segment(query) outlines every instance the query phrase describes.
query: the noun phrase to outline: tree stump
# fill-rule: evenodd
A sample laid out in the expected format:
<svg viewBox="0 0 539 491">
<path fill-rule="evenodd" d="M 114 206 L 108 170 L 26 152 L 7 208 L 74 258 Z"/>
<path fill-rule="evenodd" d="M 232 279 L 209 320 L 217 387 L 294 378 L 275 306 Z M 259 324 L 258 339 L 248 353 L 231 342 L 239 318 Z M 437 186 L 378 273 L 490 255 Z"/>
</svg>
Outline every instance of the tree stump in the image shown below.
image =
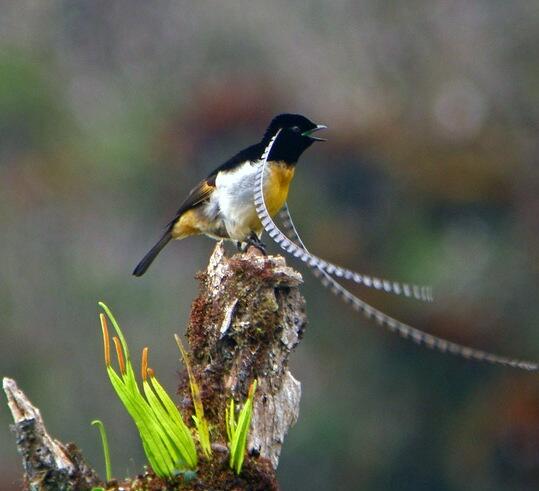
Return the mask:
<svg viewBox="0 0 539 491">
<path fill-rule="evenodd" d="M 248 442 L 248 453 L 269 459 L 273 468 L 276 469 L 285 435 L 298 418 L 301 386 L 288 370 L 288 357 L 299 342 L 306 326 L 305 302 L 297 287 L 302 283 L 302 276 L 287 265 L 281 256 L 262 256 L 254 247 L 244 254 L 236 255 L 229 259 L 225 256 L 223 245 L 219 243 L 212 254 L 206 272 L 199 275 L 202 290 L 193 304 L 187 334 L 195 377 L 201 383 L 204 406 L 210 409 L 208 413 L 209 421 L 219 427 L 223 441 L 226 434 L 222 418 L 228 398 L 232 395 L 239 403 L 246 399 L 249 385 L 255 377 L 258 381 L 258 389 L 255 397 L 252 424 Z M 185 376 L 179 389 L 185 400 L 190 400 L 188 382 Z"/>
<path fill-rule="evenodd" d="M 147 481 L 152 483 L 148 489 L 178 489 L 265 490 L 278 489 L 275 473 L 284 439 L 288 431 L 298 418 L 301 386 L 288 370 L 288 358 L 301 339 L 306 325 L 305 302 L 298 289 L 302 281 L 301 275 L 287 265 L 281 256 L 263 256 L 255 247 L 227 259 L 222 243 L 217 243 L 206 271 L 197 275 L 201 283 L 200 293 L 193 303 L 187 331 L 191 369 L 200 388 L 206 416 L 210 424 L 214 453 L 211 460 L 201 459 L 196 477 L 187 481 L 182 478 L 162 482 L 149 470 L 136 478 L 108 483 L 107 489 L 146 489 Z M 26 483 L 31 490 L 60 489 L 85 490 L 103 483 L 86 463 L 74 445 L 65 445 L 49 436 L 38 409 L 33 406 L 12 380 L 4 378 L 4 387 L 14 419 L 18 450 L 23 459 Z M 258 381 L 247 447 L 248 454 L 241 474 L 237 477 L 228 467 L 228 451 L 226 447 L 225 407 L 232 396 L 240 406 L 246 399 L 249 386 L 254 379 Z M 187 373 L 184 369 L 180 374 L 179 406 L 186 422 L 191 420 L 193 409 Z"/>
</svg>

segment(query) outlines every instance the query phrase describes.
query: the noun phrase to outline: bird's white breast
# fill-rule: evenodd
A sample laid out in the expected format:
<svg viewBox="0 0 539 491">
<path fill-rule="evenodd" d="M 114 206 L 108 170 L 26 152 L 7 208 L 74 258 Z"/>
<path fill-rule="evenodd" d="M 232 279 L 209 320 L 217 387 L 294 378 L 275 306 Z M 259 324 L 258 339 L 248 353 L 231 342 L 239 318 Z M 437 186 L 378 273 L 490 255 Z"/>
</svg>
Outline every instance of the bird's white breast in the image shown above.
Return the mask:
<svg viewBox="0 0 539 491">
<path fill-rule="evenodd" d="M 247 237 L 252 230 L 251 226 L 257 219 L 253 196 L 257 167 L 250 162 L 246 162 L 235 169 L 218 173 L 216 180 L 216 189 L 212 195 L 212 199 L 218 207 L 228 233 L 233 240 L 242 241 Z"/>
<path fill-rule="evenodd" d="M 255 209 L 254 202 L 254 187 L 260 162 L 256 161 L 253 165 L 248 161 L 235 169 L 220 172 L 215 180 L 216 188 L 212 195 L 210 203 L 214 210 L 219 210 L 219 214 L 231 239 L 238 241 L 244 241 L 250 233 L 254 231 L 259 235 L 262 231 L 262 226 Z M 267 166 L 264 178 L 264 195 L 269 214 L 273 217 L 286 201 L 289 189 L 289 185 L 294 175 L 295 166 L 280 162 L 272 162 Z"/>
</svg>

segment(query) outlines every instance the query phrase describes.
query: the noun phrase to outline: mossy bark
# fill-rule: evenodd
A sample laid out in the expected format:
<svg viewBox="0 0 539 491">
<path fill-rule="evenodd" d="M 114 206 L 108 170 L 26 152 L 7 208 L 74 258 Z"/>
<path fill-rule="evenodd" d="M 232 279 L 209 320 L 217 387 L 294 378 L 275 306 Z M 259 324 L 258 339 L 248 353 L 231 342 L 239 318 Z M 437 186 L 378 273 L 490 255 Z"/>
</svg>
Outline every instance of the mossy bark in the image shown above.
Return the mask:
<svg viewBox="0 0 539 491">
<path fill-rule="evenodd" d="M 301 275 L 287 265 L 281 256 L 263 256 L 253 247 L 246 253 L 226 258 L 222 244 L 217 244 L 205 273 L 199 275 L 202 290 L 193 304 L 187 335 L 192 354 L 191 361 L 197 381 L 201 384 L 204 407 L 209 409 L 207 415 L 214 428 L 212 441 L 227 441 L 224 423 L 225 405 L 231 396 L 241 403 L 246 399 L 248 388 L 253 379 L 258 379 L 258 388 L 254 401 L 253 419 L 248 441 L 248 453 L 270 460 L 272 467 L 276 469 L 285 435 L 298 418 L 301 386 L 288 370 L 288 357 L 301 339 L 306 325 L 305 302 L 298 289 L 302 281 Z M 179 388 L 184 401 L 189 401 L 188 378 L 184 376 Z M 187 403 L 183 409 L 189 410 L 191 404 Z"/>
</svg>

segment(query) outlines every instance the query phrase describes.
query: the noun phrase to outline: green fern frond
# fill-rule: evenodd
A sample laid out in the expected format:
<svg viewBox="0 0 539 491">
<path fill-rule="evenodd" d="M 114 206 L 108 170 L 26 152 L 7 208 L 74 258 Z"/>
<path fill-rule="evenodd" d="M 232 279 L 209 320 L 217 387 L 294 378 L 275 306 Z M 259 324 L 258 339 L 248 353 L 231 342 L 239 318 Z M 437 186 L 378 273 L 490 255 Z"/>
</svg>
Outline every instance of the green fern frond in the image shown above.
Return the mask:
<svg viewBox="0 0 539 491">
<path fill-rule="evenodd" d="M 203 405 L 200 392 L 200 388 L 195 378 L 190 365 L 187 353 L 184 348 L 180 338 L 176 333 L 175 335 L 175 339 L 181 354 L 188 373 L 189 381 L 195 413 L 193 420 L 197 429 L 200 445 L 203 452 L 207 458 L 211 458 L 212 454 L 209 432 L 209 426 L 205 417 Z"/>
<path fill-rule="evenodd" d="M 233 398 L 230 400 L 225 415 L 225 423 L 228 439 L 228 444 L 230 455 L 229 466 L 239 475 L 241 471 L 245 455 L 247 441 L 247 437 L 252 417 L 254 395 L 257 387 L 257 381 L 254 380 L 249 389 L 248 397 L 239 415 L 237 421 L 235 415 L 235 406 Z"/>
<path fill-rule="evenodd" d="M 153 371 L 147 365 L 148 349 L 143 349 L 142 366 L 142 383 L 144 395 L 139 388 L 132 365 L 126 340 L 116 320 L 110 310 L 103 302 L 99 303 L 107 315 L 100 314 L 104 345 L 105 361 L 108 375 L 112 385 L 121 401 L 135 423 L 139 432 L 145 453 L 152 468 L 161 477 L 171 477 L 180 472 L 196 468 L 198 461 L 194 439 L 189 429 L 185 424 L 178 410 L 164 389 L 158 382 Z M 113 339 L 116 350 L 119 369 L 119 374 L 112 368 L 110 353 L 110 344 L 107 323 L 107 316 L 112 323 L 117 334 Z"/>
</svg>

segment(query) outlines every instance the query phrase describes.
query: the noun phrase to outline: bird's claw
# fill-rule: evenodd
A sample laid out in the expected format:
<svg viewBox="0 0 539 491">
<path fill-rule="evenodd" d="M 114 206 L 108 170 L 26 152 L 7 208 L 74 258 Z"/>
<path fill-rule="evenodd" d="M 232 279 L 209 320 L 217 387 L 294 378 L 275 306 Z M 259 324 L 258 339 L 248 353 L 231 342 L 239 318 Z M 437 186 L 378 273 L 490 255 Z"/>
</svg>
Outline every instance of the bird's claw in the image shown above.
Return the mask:
<svg viewBox="0 0 539 491">
<path fill-rule="evenodd" d="M 267 256 L 267 250 L 266 246 L 255 233 L 251 233 L 246 239 L 244 243 L 244 247 L 243 251 L 247 251 L 251 246 L 254 247 L 260 251 L 265 256 Z"/>
</svg>

